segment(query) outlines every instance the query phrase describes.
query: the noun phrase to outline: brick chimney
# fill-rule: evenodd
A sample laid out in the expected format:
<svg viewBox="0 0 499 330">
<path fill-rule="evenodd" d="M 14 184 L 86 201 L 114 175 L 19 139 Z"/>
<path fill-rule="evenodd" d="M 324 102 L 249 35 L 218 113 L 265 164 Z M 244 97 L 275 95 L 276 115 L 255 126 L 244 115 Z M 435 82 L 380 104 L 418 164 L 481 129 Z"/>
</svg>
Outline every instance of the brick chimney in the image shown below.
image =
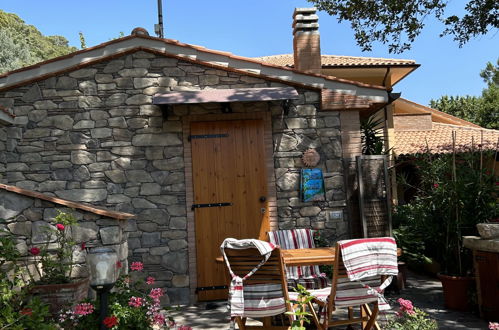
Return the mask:
<svg viewBox="0 0 499 330">
<path fill-rule="evenodd" d="M 299 70 L 315 73 L 321 73 L 321 60 L 320 39 L 318 17 L 316 14 L 316 8 L 295 8 L 293 15 L 293 37 L 294 67 Z"/>
</svg>

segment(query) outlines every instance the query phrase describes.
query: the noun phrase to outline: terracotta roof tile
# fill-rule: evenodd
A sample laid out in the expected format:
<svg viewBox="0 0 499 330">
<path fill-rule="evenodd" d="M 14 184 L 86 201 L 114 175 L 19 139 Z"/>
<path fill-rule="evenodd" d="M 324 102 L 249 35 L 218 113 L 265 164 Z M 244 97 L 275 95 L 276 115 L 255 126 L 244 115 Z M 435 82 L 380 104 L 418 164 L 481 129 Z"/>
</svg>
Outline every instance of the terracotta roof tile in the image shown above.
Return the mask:
<svg viewBox="0 0 499 330">
<path fill-rule="evenodd" d="M 476 149 L 480 143 L 484 149 L 489 149 L 496 150 L 499 139 L 499 131 L 491 129 L 468 127 L 438 123 L 433 122 L 433 130 L 395 131 L 395 143 L 394 150 L 397 155 L 408 154 L 423 153 L 427 151 L 426 142 L 432 153 L 447 153 L 452 152 L 452 132 L 456 132 L 456 146 L 458 150 L 470 150 L 473 144 Z"/>
<path fill-rule="evenodd" d="M 12 74 L 38 68 L 46 64 L 56 62 L 65 59 L 71 58 L 80 54 L 104 48 L 111 45 L 134 39 L 144 39 L 160 41 L 167 44 L 195 50 L 206 53 L 225 56 L 231 59 L 244 61 L 248 63 L 253 63 L 261 65 L 262 67 L 273 68 L 324 79 L 325 80 L 354 85 L 356 86 L 382 90 L 386 90 L 386 87 L 375 85 L 319 74 L 301 71 L 285 65 L 280 65 L 263 61 L 257 58 L 246 57 L 234 55 L 229 52 L 208 49 L 204 47 L 180 42 L 172 39 L 164 39 L 150 36 L 138 35 L 131 35 L 116 39 L 88 48 L 65 55 L 47 60 L 36 64 L 0 74 L 0 78 L 7 77 Z M 207 63 L 191 58 L 185 55 L 177 55 L 164 52 L 164 55 L 176 57 L 183 60 L 206 65 Z M 66 70 L 74 70 L 93 63 L 92 59 L 86 59 L 85 63 L 80 63 L 77 68 L 66 68 Z M 20 85 L 28 83 L 24 80 L 22 83 L 0 87 L 0 91 L 16 87 Z M 208 63 L 213 67 L 218 67 L 223 70 L 231 69 L 236 71 L 238 68 L 215 65 L 214 63 Z M 250 72 L 245 70 L 238 70 L 247 75 L 264 76 L 263 74 Z M 98 61 L 121 54 L 117 53 L 104 56 Z M 151 51 L 138 45 L 135 49 L 140 50 Z M 286 82 L 293 83 L 294 81 L 285 79 Z M 47 78 L 51 75 L 44 75 L 43 79 Z M 35 81 L 35 77 L 27 82 Z M 132 48 L 127 51 L 132 51 Z"/>
<path fill-rule="evenodd" d="M 128 219 L 133 217 L 136 215 L 116 211 L 112 211 L 99 208 L 95 207 L 85 204 L 62 199 L 44 194 L 34 191 L 10 185 L 0 184 L 0 189 L 4 189 L 4 190 L 27 196 L 44 200 L 57 204 L 66 206 L 72 208 L 79 209 L 100 215 L 121 220 Z"/>
<path fill-rule="evenodd" d="M 362 57 L 346 56 L 332 55 L 321 55 L 322 65 L 324 67 L 348 67 L 357 66 L 361 67 L 366 66 L 396 66 L 417 65 L 414 60 L 402 59 L 390 59 L 384 58 Z M 255 58 L 264 62 L 276 65 L 292 67 L 294 66 L 294 59 L 293 54 L 284 54 L 280 55 L 276 55 L 259 57 Z"/>
</svg>

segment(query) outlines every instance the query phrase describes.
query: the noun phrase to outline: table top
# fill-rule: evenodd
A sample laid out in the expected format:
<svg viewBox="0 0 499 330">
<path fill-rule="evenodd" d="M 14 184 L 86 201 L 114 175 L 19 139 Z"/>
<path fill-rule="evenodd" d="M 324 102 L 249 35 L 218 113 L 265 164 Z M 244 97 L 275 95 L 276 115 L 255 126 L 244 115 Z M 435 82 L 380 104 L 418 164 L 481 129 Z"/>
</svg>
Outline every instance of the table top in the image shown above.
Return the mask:
<svg viewBox="0 0 499 330">
<path fill-rule="evenodd" d="M 281 254 L 284 262 L 287 266 L 294 266 L 317 265 L 333 265 L 335 258 L 335 247 L 322 247 L 318 248 L 309 248 L 293 249 L 281 250 Z M 220 263 L 223 262 L 223 256 L 216 257 L 216 261 Z M 402 251 L 399 247 L 397 250 L 397 256 L 402 255 Z"/>
<path fill-rule="evenodd" d="M 322 247 L 320 248 L 309 248 L 295 249 L 281 250 L 281 254 L 283 258 L 284 262 L 287 266 L 310 265 L 331 265 L 334 263 L 335 255 L 335 247 Z"/>
<path fill-rule="evenodd" d="M 284 262 L 287 266 L 317 265 L 333 265 L 335 258 L 335 247 L 323 247 L 319 248 L 311 248 L 293 249 L 281 250 L 281 254 L 283 258 Z M 401 256 L 402 251 L 399 247 L 397 250 L 397 256 Z"/>
</svg>

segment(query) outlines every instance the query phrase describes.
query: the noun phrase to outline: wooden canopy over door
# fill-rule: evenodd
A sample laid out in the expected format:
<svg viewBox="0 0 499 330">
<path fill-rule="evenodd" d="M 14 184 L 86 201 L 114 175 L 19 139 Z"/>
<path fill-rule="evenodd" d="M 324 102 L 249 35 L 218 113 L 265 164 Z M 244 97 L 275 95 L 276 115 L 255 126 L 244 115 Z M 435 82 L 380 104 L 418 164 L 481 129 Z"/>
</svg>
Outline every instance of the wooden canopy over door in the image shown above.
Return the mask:
<svg viewBox="0 0 499 330">
<path fill-rule="evenodd" d="M 227 295 L 228 275 L 224 265 L 216 262 L 216 257 L 220 255 L 220 245 L 224 239 L 230 237 L 239 239 L 248 238 L 256 238 L 265 239 L 269 226 L 264 150 L 264 135 L 263 120 L 235 120 L 229 121 L 191 122 L 191 136 L 194 200 L 193 206 L 195 219 L 198 300 L 226 299 Z"/>
</svg>

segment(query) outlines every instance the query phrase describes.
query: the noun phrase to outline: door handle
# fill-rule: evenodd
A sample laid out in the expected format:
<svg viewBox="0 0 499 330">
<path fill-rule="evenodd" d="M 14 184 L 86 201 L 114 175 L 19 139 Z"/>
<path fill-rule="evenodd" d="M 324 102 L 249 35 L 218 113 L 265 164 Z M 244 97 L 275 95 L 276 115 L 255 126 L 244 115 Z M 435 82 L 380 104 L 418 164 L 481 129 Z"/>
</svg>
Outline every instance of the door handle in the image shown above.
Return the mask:
<svg viewBox="0 0 499 330">
<path fill-rule="evenodd" d="M 259 201 L 261 202 L 265 202 L 266 201 L 266 197 L 264 196 L 260 196 Z"/>
</svg>

